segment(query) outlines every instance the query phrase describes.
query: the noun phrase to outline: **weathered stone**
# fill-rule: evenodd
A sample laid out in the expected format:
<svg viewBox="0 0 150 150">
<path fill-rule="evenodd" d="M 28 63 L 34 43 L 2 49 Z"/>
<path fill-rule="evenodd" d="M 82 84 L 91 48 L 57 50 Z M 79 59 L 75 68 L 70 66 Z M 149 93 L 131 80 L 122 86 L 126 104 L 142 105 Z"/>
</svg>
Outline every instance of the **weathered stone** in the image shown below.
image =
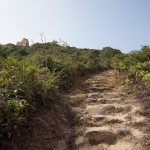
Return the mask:
<svg viewBox="0 0 150 150">
<path fill-rule="evenodd" d="M 98 93 L 90 93 L 88 96 L 88 98 L 97 98 L 101 95 Z"/>
<path fill-rule="evenodd" d="M 93 115 L 92 118 L 93 121 L 95 122 L 103 120 L 103 119 L 107 117 L 103 115 Z"/>
<path fill-rule="evenodd" d="M 105 119 L 105 123 L 114 123 L 112 124 L 118 123 L 122 123 L 126 121 L 126 119 L 125 119 L 120 116 L 112 116 L 98 115 L 93 115 L 92 118 L 93 121 L 96 122 L 103 121 L 101 120 Z"/>
<path fill-rule="evenodd" d="M 97 105 L 87 105 L 86 107 L 86 111 L 91 114 L 104 114 L 102 115 L 106 114 L 119 113 L 123 111 L 124 111 L 124 107 L 116 107 L 116 105 L 110 104 L 99 104 Z"/>
<path fill-rule="evenodd" d="M 107 85 L 103 83 L 98 83 L 100 84 L 93 84 L 90 86 L 95 87 L 105 87 Z"/>
<path fill-rule="evenodd" d="M 79 146 L 83 144 L 84 142 L 84 137 L 83 136 L 79 136 L 75 141 L 76 146 Z"/>
<path fill-rule="evenodd" d="M 118 135 L 124 136 L 130 134 L 130 130 L 125 128 L 117 128 L 116 131 Z"/>
<path fill-rule="evenodd" d="M 86 111 L 91 114 L 100 114 L 100 105 L 87 105 L 86 107 Z"/>
<path fill-rule="evenodd" d="M 98 101 L 100 104 L 106 104 L 106 99 L 104 98 L 99 98 Z"/>
<path fill-rule="evenodd" d="M 87 98 L 85 101 L 89 103 L 91 102 L 96 103 L 97 101 L 97 99 L 93 98 Z"/>
<path fill-rule="evenodd" d="M 86 81 L 82 84 L 85 85 L 89 85 L 96 84 L 100 84 L 101 82 L 102 81 L 89 80 Z"/>
<path fill-rule="evenodd" d="M 103 92 L 103 91 L 107 90 L 111 90 L 111 88 L 107 87 L 90 87 L 90 90 L 95 91 Z"/>
<path fill-rule="evenodd" d="M 102 105 L 100 109 L 100 113 L 103 114 L 109 114 L 117 112 L 116 111 L 116 107 L 112 105 L 109 105 L 105 104 L 107 105 Z"/>
<path fill-rule="evenodd" d="M 117 123 L 122 123 L 126 121 L 126 119 L 125 119 L 120 116 L 106 116 L 106 118 L 105 122 L 108 123 L 114 123 L 112 124 Z"/>
<path fill-rule="evenodd" d="M 88 137 L 88 139 L 91 145 L 96 145 L 102 143 L 110 144 L 114 144 L 116 143 L 116 139 L 117 137 L 115 132 L 107 128 L 101 127 L 90 127 L 92 128 L 88 128 L 85 133 L 85 137 Z"/>
<path fill-rule="evenodd" d="M 20 46 L 29 46 L 29 42 L 28 39 L 23 38 L 21 42 L 17 42 L 17 44 L 15 45 Z"/>
<path fill-rule="evenodd" d="M 100 104 L 109 104 L 116 103 L 121 101 L 121 98 L 115 98 L 109 99 L 103 98 L 99 98 L 98 101 Z"/>
<path fill-rule="evenodd" d="M 123 107 L 116 107 L 116 111 L 114 112 L 118 113 L 123 112 L 125 108 Z"/>
<path fill-rule="evenodd" d="M 109 104 L 113 103 L 117 103 L 121 101 L 121 98 L 112 98 L 110 99 L 106 99 L 106 103 L 110 103 Z"/>
<path fill-rule="evenodd" d="M 111 99 L 112 98 L 119 98 L 121 96 L 117 93 L 104 93 L 101 95 L 105 98 Z"/>
</svg>

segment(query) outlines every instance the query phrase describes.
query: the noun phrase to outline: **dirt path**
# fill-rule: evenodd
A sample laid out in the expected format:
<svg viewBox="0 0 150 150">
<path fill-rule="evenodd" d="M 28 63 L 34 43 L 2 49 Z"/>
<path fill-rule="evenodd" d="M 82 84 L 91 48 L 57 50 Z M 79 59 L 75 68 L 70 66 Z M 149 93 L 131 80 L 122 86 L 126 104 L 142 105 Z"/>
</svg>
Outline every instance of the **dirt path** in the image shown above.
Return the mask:
<svg viewBox="0 0 150 150">
<path fill-rule="evenodd" d="M 74 121 L 75 126 L 72 130 L 74 133 L 74 139 L 69 139 L 73 141 L 71 146 L 73 147 L 67 148 L 71 150 L 73 149 L 80 150 L 137 150 L 150 149 L 149 144 L 150 146 L 150 139 L 145 140 L 148 136 L 144 129 L 144 125 L 146 118 L 142 113 L 142 108 L 135 98 L 131 95 L 127 95 L 123 86 L 117 86 L 116 83 L 114 71 L 106 71 L 100 74 L 95 75 L 89 79 L 87 79 L 83 85 L 85 90 L 80 91 L 75 94 L 69 96 L 69 101 L 72 107 L 72 111 L 76 114 Z M 146 145 L 146 147 L 143 146 Z"/>
</svg>

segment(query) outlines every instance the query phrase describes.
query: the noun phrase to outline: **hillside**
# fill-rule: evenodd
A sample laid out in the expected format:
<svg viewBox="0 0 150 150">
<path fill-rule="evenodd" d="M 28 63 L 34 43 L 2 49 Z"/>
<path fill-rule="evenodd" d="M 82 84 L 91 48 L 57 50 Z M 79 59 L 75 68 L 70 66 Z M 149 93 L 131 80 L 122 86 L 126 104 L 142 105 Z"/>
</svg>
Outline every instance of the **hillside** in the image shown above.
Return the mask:
<svg viewBox="0 0 150 150">
<path fill-rule="evenodd" d="M 105 47 L 101 50 L 87 49 L 80 49 L 73 47 L 59 45 L 56 41 L 46 43 L 36 43 L 29 47 L 16 46 L 12 44 L 0 45 L 0 76 L 1 124 L 0 126 L 1 134 L 0 138 L 1 142 L 0 148 L 13 150 L 22 149 L 67 150 L 74 149 L 85 150 L 83 149 L 97 150 L 101 149 L 116 150 L 122 147 L 122 150 L 129 149 L 140 149 L 148 148 L 149 144 L 149 132 L 148 128 L 150 103 L 149 98 L 149 47 L 145 46 L 141 48 L 141 52 L 134 54 L 122 54 L 120 50 L 109 47 Z M 140 94 L 140 97 L 136 96 Z"/>
</svg>

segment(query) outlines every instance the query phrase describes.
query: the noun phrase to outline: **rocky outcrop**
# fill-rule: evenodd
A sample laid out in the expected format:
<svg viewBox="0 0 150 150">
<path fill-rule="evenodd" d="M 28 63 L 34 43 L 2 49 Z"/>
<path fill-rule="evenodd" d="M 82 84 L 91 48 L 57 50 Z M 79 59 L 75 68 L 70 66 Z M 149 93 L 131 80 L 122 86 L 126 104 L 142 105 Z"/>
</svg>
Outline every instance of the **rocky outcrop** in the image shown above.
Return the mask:
<svg viewBox="0 0 150 150">
<path fill-rule="evenodd" d="M 17 44 L 15 45 L 20 46 L 29 46 L 29 42 L 28 39 L 23 38 L 21 42 L 17 42 Z"/>
</svg>

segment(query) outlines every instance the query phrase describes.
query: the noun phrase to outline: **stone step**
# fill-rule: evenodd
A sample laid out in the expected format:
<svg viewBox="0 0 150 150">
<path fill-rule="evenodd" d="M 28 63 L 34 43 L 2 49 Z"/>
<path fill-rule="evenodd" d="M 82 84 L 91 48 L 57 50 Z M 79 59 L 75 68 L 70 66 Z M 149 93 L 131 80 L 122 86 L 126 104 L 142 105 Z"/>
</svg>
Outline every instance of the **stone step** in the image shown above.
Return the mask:
<svg viewBox="0 0 150 150">
<path fill-rule="evenodd" d="M 108 99 L 104 98 L 98 98 L 98 100 L 97 101 L 101 104 L 110 104 L 115 103 L 119 103 L 123 100 L 120 98 L 112 98 Z"/>
<path fill-rule="evenodd" d="M 97 145 L 103 143 L 111 144 L 115 144 L 117 140 L 117 138 L 123 137 L 130 134 L 130 130 L 125 128 L 119 128 L 113 129 L 109 127 L 88 127 L 87 129 L 86 127 L 85 133 L 85 137 L 88 138 L 89 143 L 92 145 Z"/>
<path fill-rule="evenodd" d="M 100 84 L 93 84 L 90 86 L 95 87 L 107 87 L 109 86 L 105 83 L 106 84 L 102 83 L 98 83 Z"/>
<path fill-rule="evenodd" d="M 122 123 L 126 121 L 127 120 L 123 118 L 125 117 L 119 116 L 113 116 L 99 115 L 92 115 L 92 119 L 94 122 L 105 121 L 105 123 Z"/>
<path fill-rule="evenodd" d="M 91 85 L 96 84 L 100 84 L 103 85 L 101 84 L 105 85 L 106 83 L 107 82 L 98 81 L 92 80 L 94 81 L 87 81 L 82 84 L 87 86 Z"/>
<path fill-rule="evenodd" d="M 98 100 L 94 98 L 87 98 L 85 101 L 85 102 L 90 103 L 96 103 Z"/>
<path fill-rule="evenodd" d="M 122 99 L 120 98 L 114 98 L 110 99 L 100 98 L 96 99 L 98 98 L 88 98 L 84 101 L 87 103 L 91 103 L 104 104 L 109 104 L 120 103 Z"/>
<path fill-rule="evenodd" d="M 109 92 L 107 93 L 103 93 L 102 96 L 104 98 L 110 99 L 111 98 L 120 98 L 122 96 L 118 93 Z"/>
<path fill-rule="evenodd" d="M 89 79 L 84 82 L 83 85 L 87 85 L 94 84 L 106 84 L 108 81 L 108 79 L 104 78 L 97 78 L 93 79 Z"/>
<path fill-rule="evenodd" d="M 123 112 L 126 106 L 118 106 L 114 104 L 98 104 L 96 105 L 87 105 L 86 107 L 86 111 L 91 114 L 97 114 L 98 115 L 99 114 L 106 115 L 106 114 L 119 113 Z"/>
<path fill-rule="evenodd" d="M 101 75 L 102 76 L 97 76 L 93 78 L 96 80 L 101 80 L 106 79 L 107 81 L 108 77 L 109 76 L 105 76 Z"/>
<path fill-rule="evenodd" d="M 101 94 L 99 93 L 89 93 L 88 96 L 88 98 L 97 98 L 101 97 Z"/>
<path fill-rule="evenodd" d="M 109 87 L 90 87 L 89 89 L 90 91 L 94 91 L 97 92 L 95 91 L 102 92 L 106 90 L 113 90 Z"/>
</svg>

